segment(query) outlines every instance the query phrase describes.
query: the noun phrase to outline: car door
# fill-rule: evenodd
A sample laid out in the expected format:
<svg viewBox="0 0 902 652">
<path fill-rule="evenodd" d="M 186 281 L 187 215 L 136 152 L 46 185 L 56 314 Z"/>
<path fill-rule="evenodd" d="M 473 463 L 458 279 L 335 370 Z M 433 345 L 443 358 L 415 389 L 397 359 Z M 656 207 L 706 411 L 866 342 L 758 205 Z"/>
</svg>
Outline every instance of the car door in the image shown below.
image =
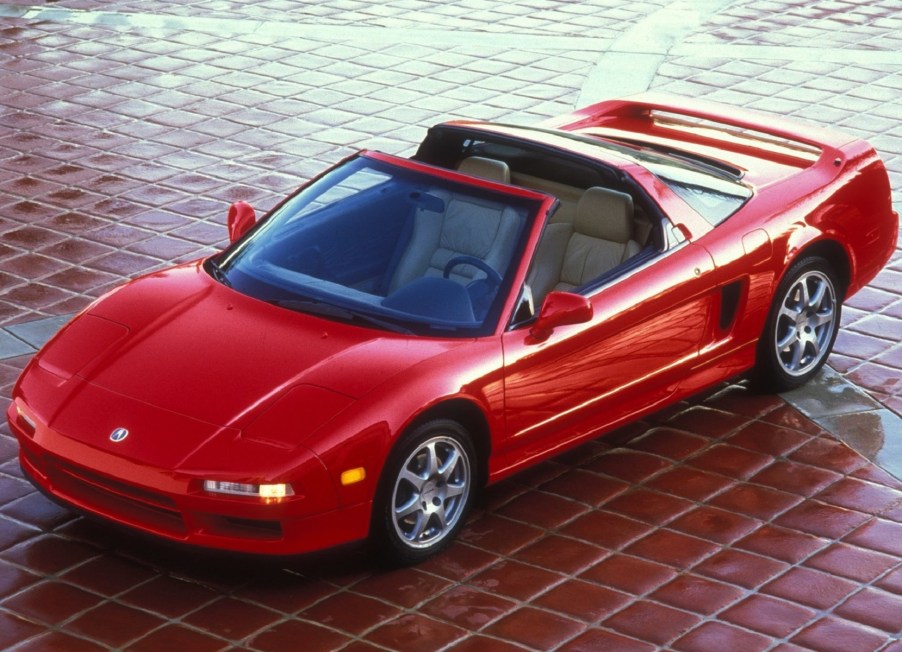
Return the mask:
<svg viewBox="0 0 902 652">
<path fill-rule="evenodd" d="M 503 334 L 504 368 L 506 434 L 497 448 L 493 473 L 505 474 L 582 439 L 589 438 L 663 404 L 675 393 L 680 378 L 691 370 L 703 342 L 709 337 L 715 291 L 713 281 L 714 263 L 706 250 L 696 244 L 685 242 L 588 294 L 594 315 L 588 323 L 559 326 L 543 341 L 535 337 L 528 324 Z"/>
</svg>

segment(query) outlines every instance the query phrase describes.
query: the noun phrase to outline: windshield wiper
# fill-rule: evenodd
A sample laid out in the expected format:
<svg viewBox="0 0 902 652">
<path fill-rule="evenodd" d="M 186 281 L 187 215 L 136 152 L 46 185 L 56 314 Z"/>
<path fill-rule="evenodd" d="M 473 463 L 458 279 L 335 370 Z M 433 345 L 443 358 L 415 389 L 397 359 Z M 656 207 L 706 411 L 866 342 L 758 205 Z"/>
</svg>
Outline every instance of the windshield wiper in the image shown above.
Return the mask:
<svg viewBox="0 0 902 652">
<path fill-rule="evenodd" d="M 357 321 L 366 323 L 390 331 L 409 335 L 413 335 L 414 331 L 393 322 L 381 319 L 367 313 L 353 310 L 340 306 L 312 299 L 286 299 L 282 300 L 268 300 L 271 304 L 293 310 L 341 320 L 349 322 Z"/>
<path fill-rule="evenodd" d="M 211 258 L 206 260 L 206 263 L 208 270 L 215 280 L 228 287 L 232 287 L 232 284 L 227 277 L 224 271 L 221 267 L 218 262 Z"/>
</svg>

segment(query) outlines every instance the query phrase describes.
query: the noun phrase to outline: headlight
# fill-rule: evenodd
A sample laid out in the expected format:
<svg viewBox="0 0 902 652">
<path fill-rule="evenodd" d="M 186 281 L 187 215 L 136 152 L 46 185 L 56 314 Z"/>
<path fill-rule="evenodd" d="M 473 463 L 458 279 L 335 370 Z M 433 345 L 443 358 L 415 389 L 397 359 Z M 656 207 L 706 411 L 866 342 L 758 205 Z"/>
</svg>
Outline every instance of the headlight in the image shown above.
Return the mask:
<svg viewBox="0 0 902 652">
<path fill-rule="evenodd" d="M 290 484 L 283 483 L 271 484 L 255 484 L 210 480 L 206 480 L 203 485 L 204 491 L 209 493 L 241 496 L 262 499 L 266 501 L 278 501 L 295 494 Z"/>
</svg>

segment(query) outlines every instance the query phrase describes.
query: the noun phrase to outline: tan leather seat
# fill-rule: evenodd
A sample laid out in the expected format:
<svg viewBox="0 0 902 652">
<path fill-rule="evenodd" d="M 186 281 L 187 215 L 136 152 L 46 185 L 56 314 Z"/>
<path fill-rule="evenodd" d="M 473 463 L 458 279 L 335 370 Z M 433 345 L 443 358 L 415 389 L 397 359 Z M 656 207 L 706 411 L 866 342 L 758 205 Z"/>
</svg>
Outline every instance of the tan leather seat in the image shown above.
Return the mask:
<svg viewBox="0 0 902 652">
<path fill-rule="evenodd" d="M 502 275 L 509 263 L 521 221 L 516 211 L 502 203 L 465 195 L 434 192 L 444 201 L 441 213 L 419 208 L 415 217 L 411 240 L 400 260 L 389 287 L 389 293 L 422 276 L 441 276 L 447 263 L 456 256 L 467 255 L 481 259 Z M 470 157 L 461 162 L 458 170 L 464 173 L 508 184 L 510 177 L 509 167 L 504 162 L 478 157 Z M 457 265 L 452 269 L 451 278 L 465 284 L 486 275 L 473 266 Z"/>
<path fill-rule="evenodd" d="M 564 255 L 559 281 L 554 289 L 569 290 L 581 286 L 609 271 L 640 251 L 641 247 L 632 239 L 633 217 L 633 202 L 629 194 L 598 187 L 593 187 L 586 190 L 579 202 L 573 232 L 569 239 Z"/>
</svg>

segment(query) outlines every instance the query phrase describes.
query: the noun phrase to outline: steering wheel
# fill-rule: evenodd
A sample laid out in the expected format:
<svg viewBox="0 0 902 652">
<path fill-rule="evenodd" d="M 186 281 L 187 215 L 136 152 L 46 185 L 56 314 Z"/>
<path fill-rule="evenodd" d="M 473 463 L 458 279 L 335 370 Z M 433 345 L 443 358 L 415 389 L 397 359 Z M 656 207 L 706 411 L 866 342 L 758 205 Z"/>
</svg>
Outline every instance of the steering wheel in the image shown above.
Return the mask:
<svg viewBox="0 0 902 652">
<path fill-rule="evenodd" d="M 483 271 L 486 275 L 486 279 L 494 289 L 502 284 L 502 276 L 484 261 L 473 256 L 465 255 L 460 255 L 452 258 L 447 262 L 442 273 L 444 278 L 449 278 L 451 270 L 455 267 L 461 265 L 471 265 Z"/>
</svg>

